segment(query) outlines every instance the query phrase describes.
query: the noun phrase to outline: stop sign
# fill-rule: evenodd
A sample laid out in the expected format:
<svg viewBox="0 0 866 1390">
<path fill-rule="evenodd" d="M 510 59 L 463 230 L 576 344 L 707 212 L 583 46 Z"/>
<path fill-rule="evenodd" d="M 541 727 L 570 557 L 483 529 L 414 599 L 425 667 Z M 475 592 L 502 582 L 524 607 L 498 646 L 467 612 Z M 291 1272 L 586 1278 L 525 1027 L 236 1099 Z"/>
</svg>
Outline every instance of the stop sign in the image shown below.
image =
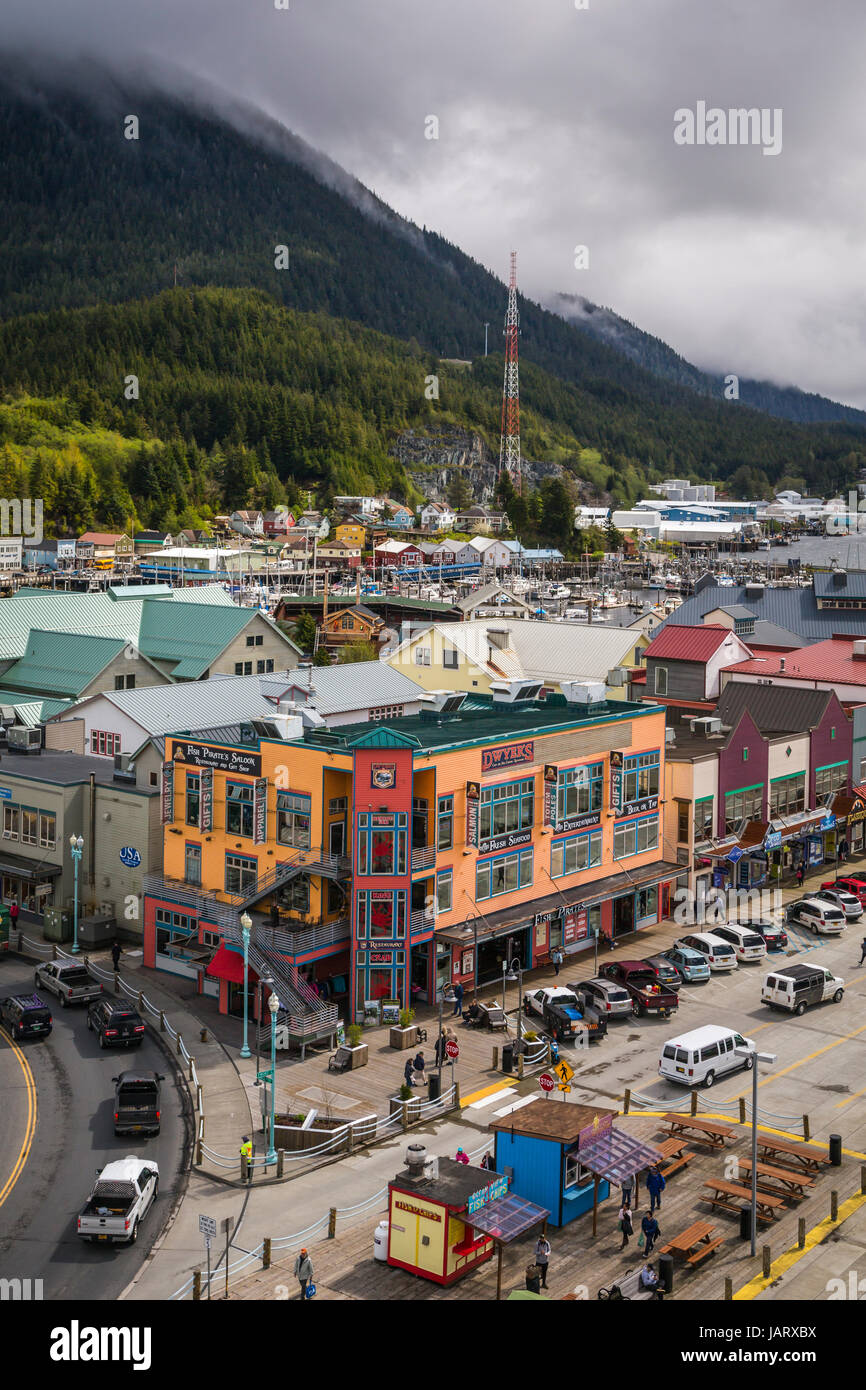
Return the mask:
<svg viewBox="0 0 866 1390">
<path fill-rule="evenodd" d="M 453 1060 L 459 1057 L 459 1046 L 457 1042 L 453 1040 L 446 1040 L 445 1049 L 447 1057 Z"/>
<path fill-rule="evenodd" d="M 544 1092 L 552 1092 L 555 1087 L 555 1079 L 548 1073 L 542 1073 L 539 1077 L 539 1085 Z"/>
</svg>

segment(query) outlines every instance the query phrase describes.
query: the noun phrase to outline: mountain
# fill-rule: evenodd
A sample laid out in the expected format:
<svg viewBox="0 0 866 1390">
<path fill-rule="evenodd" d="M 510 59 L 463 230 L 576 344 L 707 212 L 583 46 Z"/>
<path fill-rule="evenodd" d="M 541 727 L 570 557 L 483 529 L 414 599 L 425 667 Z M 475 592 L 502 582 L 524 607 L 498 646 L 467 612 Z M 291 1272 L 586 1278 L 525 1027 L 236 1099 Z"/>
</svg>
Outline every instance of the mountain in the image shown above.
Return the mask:
<svg viewBox="0 0 866 1390">
<path fill-rule="evenodd" d="M 174 491 L 178 508 L 235 505 L 258 478 L 269 493 L 299 483 L 323 488 L 358 477 L 410 486 L 388 452 L 395 432 L 445 423 L 479 432 L 497 449 L 501 357 L 475 358 L 465 373 L 440 359 L 472 359 L 483 321 L 498 322 L 505 311 L 502 282 L 446 240 L 401 219 L 347 174 L 262 113 L 172 80 L 115 79 L 96 69 L 32 77 L 19 64 L 0 73 L 0 316 L 0 384 L 7 393 L 68 400 L 75 419 L 175 450 L 173 466 L 194 482 Z M 560 464 L 596 492 L 620 501 L 634 500 L 652 479 L 673 474 L 724 480 L 751 496 L 792 475 L 820 491 L 845 485 L 866 459 L 866 432 L 857 421 L 800 425 L 699 392 L 692 383 L 668 379 L 559 315 L 521 297 L 521 418 L 528 455 Z M 106 483 L 117 509 L 138 495 L 122 470 Z M 122 384 L 129 373 L 140 376 L 141 398 L 125 403 Z M 423 399 L 429 376 L 443 377 L 439 402 Z M 195 483 L 215 449 L 214 486 Z M 288 269 L 275 268 L 275 248 L 288 248 Z M 137 139 L 126 139 L 131 114 L 137 118 Z M 236 453 L 225 482 L 227 450 Z"/>
<path fill-rule="evenodd" d="M 717 400 L 722 397 L 725 377 L 702 371 L 679 355 L 662 340 L 644 332 L 608 308 L 603 308 L 578 295 L 560 293 L 550 300 L 548 306 L 582 331 L 615 348 L 636 364 L 657 376 Z M 758 381 L 739 377 L 739 403 L 780 418 L 800 423 L 818 423 L 842 421 L 866 426 L 866 412 L 793 387 L 781 387 L 767 381 Z"/>
</svg>

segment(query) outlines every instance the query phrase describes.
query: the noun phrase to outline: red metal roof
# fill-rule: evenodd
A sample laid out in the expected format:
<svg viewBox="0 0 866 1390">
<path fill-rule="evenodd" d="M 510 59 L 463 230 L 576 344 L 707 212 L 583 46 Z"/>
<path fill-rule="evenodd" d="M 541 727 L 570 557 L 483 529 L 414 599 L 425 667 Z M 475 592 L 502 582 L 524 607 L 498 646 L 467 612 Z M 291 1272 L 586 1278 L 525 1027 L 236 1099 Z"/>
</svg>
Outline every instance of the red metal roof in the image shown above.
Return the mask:
<svg viewBox="0 0 866 1390">
<path fill-rule="evenodd" d="M 733 636 L 732 629 L 720 625 L 708 624 L 697 624 L 693 625 L 669 623 L 665 625 L 645 649 L 644 658 L 657 658 L 698 662 L 707 662 L 728 637 Z"/>
<path fill-rule="evenodd" d="M 791 651 L 781 652 L 765 652 L 760 656 L 726 667 L 729 673 L 740 673 L 768 677 L 781 676 L 787 679 L 862 686 L 866 685 L 866 657 L 853 656 L 853 647 L 856 637 L 841 635 Z"/>
</svg>

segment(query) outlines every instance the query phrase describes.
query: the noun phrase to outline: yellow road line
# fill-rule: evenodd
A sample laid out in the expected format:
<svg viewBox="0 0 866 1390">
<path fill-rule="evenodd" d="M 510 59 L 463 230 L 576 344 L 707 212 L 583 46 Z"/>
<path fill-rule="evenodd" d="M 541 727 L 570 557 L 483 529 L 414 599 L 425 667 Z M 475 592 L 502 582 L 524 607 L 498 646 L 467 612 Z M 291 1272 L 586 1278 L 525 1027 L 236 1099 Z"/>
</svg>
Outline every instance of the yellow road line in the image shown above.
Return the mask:
<svg viewBox="0 0 866 1390">
<path fill-rule="evenodd" d="M 7 1043 L 18 1060 L 24 1078 L 28 1096 L 28 1112 L 25 1133 L 17 1158 L 9 1177 L 0 1191 L 0 1206 L 2 1206 L 14 1187 L 27 1161 L 35 1133 L 37 1110 L 36 1087 L 32 1072 L 22 1051 L 6 1031 L 0 1028 L 0 1035 Z"/>
<path fill-rule="evenodd" d="M 838 1103 L 835 1108 L 842 1108 L 850 1104 L 853 1100 L 858 1098 L 866 1093 L 866 1088 L 863 1089 L 853 1094 L 844 1100 Z"/>
<path fill-rule="evenodd" d="M 739 1289 L 732 1295 L 734 1300 L 748 1301 L 755 1298 L 786 1272 L 844 1222 L 866 1202 L 866 1195 L 857 1194 L 840 1206 L 836 1222 L 828 1217 L 807 1233 L 804 1247 L 792 1246 L 771 1264 L 769 1277 L 757 1276 Z"/>
<path fill-rule="evenodd" d="M 475 1092 L 466 1097 L 461 1097 L 461 1109 L 477 1101 L 509 1087 L 511 1083 L 507 1081 L 503 1081 L 491 1085 Z"/>
<path fill-rule="evenodd" d="M 806 1055 L 785 1067 L 774 1071 L 757 1082 L 759 1088 L 765 1087 L 803 1065 L 809 1061 L 853 1039 L 866 1030 L 866 1025 L 860 1026 L 832 1042 Z M 733 1099 L 750 1094 L 751 1086 L 739 1093 Z"/>
</svg>

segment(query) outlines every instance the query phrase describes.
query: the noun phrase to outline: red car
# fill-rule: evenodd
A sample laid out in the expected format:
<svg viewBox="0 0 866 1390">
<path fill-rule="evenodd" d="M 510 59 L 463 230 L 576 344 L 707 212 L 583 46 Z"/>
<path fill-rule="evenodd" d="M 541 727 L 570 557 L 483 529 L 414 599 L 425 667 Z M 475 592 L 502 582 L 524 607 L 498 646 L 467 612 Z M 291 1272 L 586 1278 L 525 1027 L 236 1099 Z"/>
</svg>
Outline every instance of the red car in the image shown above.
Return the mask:
<svg viewBox="0 0 866 1390">
<path fill-rule="evenodd" d="M 848 892 L 857 897 L 863 906 L 866 907 L 866 879 L 854 876 L 847 876 L 832 880 L 828 880 L 822 883 L 821 887 L 825 889 L 836 889 Z"/>
</svg>

